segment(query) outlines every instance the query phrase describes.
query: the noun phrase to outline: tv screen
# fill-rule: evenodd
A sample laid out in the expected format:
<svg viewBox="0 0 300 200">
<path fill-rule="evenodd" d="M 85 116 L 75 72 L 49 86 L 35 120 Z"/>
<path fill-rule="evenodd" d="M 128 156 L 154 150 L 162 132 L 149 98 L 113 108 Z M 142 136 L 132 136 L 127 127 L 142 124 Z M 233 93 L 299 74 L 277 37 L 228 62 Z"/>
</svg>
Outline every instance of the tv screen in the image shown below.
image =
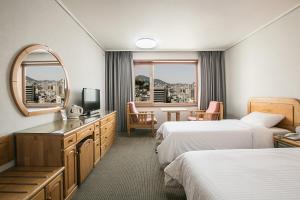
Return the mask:
<svg viewBox="0 0 300 200">
<path fill-rule="evenodd" d="M 101 109 L 100 108 L 100 91 L 99 89 L 83 88 L 82 93 L 82 106 L 84 110 L 84 112 L 90 114 L 92 110 L 93 111 Z"/>
</svg>

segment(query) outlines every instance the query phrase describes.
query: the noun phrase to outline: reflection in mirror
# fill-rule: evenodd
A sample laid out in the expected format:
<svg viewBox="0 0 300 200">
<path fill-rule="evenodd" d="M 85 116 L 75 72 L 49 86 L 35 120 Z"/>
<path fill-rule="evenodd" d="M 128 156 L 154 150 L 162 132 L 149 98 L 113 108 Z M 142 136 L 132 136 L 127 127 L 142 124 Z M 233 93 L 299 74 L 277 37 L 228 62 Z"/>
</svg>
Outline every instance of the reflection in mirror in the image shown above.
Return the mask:
<svg viewBox="0 0 300 200">
<path fill-rule="evenodd" d="M 65 74 L 63 68 L 60 66 L 50 66 L 45 63 L 45 65 L 40 63 L 37 65 L 26 65 L 22 64 L 23 68 L 23 80 L 25 83 L 23 90 L 24 102 L 27 107 L 40 107 L 59 106 L 63 106 L 65 100 L 66 80 Z"/>
<path fill-rule="evenodd" d="M 58 55 L 46 46 L 42 45 L 33 45 L 24 49 L 15 60 L 12 71 L 12 90 L 14 98 L 21 112 L 27 116 L 51 112 L 55 112 L 65 107 L 69 96 L 68 79 L 61 60 Z"/>
</svg>

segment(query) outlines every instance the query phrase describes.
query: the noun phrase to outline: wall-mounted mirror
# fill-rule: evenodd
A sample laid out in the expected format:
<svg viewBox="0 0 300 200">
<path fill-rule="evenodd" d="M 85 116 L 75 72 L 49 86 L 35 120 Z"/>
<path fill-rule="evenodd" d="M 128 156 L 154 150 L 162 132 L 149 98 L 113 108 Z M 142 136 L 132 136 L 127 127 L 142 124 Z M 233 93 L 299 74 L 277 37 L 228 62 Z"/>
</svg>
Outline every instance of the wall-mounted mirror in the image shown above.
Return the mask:
<svg viewBox="0 0 300 200">
<path fill-rule="evenodd" d="M 20 111 L 26 116 L 30 116 L 52 112 L 56 112 L 62 109 L 67 105 L 69 97 L 69 88 L 68 77 L 61 59 L 55 52 L 45 45 L 31 45 L 22 50 L 20 54 L 16 58 L 11 71 L 11 88 L 14 99 Z"/>
</svg>

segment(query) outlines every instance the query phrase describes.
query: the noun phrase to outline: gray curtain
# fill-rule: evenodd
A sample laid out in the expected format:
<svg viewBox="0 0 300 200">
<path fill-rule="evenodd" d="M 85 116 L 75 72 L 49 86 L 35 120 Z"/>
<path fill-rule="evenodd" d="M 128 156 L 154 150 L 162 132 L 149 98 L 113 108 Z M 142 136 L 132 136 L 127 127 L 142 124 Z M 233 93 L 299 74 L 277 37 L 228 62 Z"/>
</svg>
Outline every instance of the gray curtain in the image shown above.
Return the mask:
<svg viewBox="0 0 300 200">
<path fill-rule="evenodd" d="M 208 105 L 210 101 L 219 101 L 223 102 L 225 109 L 226 105 L 226 94 L 225 71 L 225 63 L 224 52 L 220 51 L 204 51 L 199 53 L 200 69 L 200 75 L 201 79 L 200 86 L 200 95 L 201 93 L 200 102 L 200 109 L 207 109 Z"/>
<path fill-rule="evenodd" d="M 126 105 L 128 101 L 132 101 L 133 97 L 132 86 L 132 69 L 133 63 L 132 52 L 105 52 L 105 63 L 106 91 L 105 89 L 106 97 L 106 110 L 117 110 L 118 122 L 117 131 L 126 131 L 127 127 L 126 122 Z"/>
</svg>

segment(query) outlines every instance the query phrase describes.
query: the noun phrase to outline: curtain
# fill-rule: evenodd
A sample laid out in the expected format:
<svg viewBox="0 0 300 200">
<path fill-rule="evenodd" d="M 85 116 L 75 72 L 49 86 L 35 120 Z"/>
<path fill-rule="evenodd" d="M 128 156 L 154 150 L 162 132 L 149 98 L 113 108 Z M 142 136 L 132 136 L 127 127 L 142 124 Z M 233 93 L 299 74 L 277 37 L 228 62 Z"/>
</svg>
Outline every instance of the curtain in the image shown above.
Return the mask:
<svg viewBox="0 0 300 200">
<path fill-rule="evenodd" d="M 200 69 L 200 94 L 201 92 L 200 101 L 200 109 L 207 109 L 208 105 L 210 101 L 219 101 L 223 102 L 225 109 L 226 105 L 226 94 L 225 71 L 225 59 L 224 52 L 220 51 L 204 51 L 199 53 Z"/>
<path fill-rule="evenodd" d="M 132 101 L 133 97 L 132 82 L 132 69 L 133 63 L 132 52 L 105 52 L 105 67 L 106 87 L 105 94 L 106 92 L 105 98 L 106 110 L 116 110 L 117 112 L 118 122 L 117 131 L 126 131 L 127 128 L 126 123 L 127 116 L 126 115 L 126 106 L 127 102 Z"/>
</svg>

